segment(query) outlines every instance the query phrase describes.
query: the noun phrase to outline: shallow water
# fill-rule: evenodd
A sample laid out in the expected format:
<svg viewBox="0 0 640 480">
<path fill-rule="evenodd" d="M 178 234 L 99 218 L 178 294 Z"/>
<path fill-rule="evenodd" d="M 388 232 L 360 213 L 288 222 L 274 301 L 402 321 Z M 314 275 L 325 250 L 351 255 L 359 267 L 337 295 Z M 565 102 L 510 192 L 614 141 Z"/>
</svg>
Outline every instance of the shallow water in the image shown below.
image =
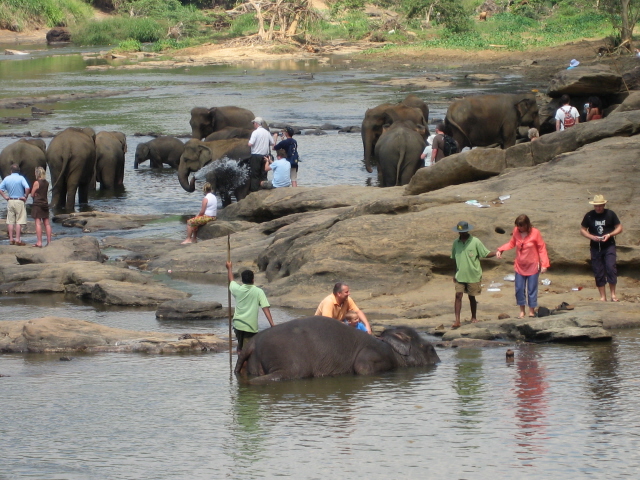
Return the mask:
<svg viewBox="0 0 640 480">
<path fill-rule="evenodd" d="M 640 338 L 635 331 L 619 331 L 611 344 L 519 346 L 514 364 L 505 364 L 504 349 L 438 350 L 443 363 L 434 368 L 410 370 L 369 377 L 345 377 L 285 382 L 259 388 L 242 385 L 230 373 L 227 353 L 165 356 L 110 354 L 75 356 L 71 362 L 60 362 L 57 355 L 0 355 L 0 392 L 0 479 L 273 478 L 320 478 L 364 476 L 370 478 L 634 478 L 639 467 L 638 398 L 640 391 Z M 181 216 L 196 213 L 201 195 L 183 192 L 173 170 L 153 171 L 143 165 L 137 172 L 132 169 L 135 147 L 151 137 L 132 137 L 135 132 L 187 133 L 191 107 L 231 104 L 246 107 L 270 121 L 302 125 L 360 125 L 365 109 L 383 102 L 400 100 L 411 90 L 367 84 L 393 75 L 355 70 L 336 58 L 328 66 L 288 62 L 242 66 L 216 66 L 174 70 L 88 72 L 77 49 L 71 48 L 36 51 L 26 59 L 0 55 L 1 97 L 118 89 L 135 91 L 115 97 L 36 105 L 56 112 L 27 126 L 0 125 L 0 131 L 49 130 L 71 126 L 91 126 L 99 130 L 120 130 L 129 135 L 124 194 L 97 194 L 90 199 L 90 208 L 119 213 L 161 213 L 164 220 L 119 235 L 180 238 L 185 234 Z M 153 309 L 108 307 L 59 295 L 9 296 L 0 296 L 1 320 L 20 320 L 48 315 L 70 316 L 120 328 L 148 331 L 228 333 L 226 320 L 200 322 L 156 321 Z M 363 170 L 361 135 L 330 132 L 327 136 L 297 136 L 301 152 L 300 185 L 375 185 L 375 177 Z M 431 104 L 431 118 L 443 118 L 448 98 L 474 92 L 524 91 L 534 87 L 513 76 L 479 88 L 464 77 L 465 71 L 448 72 L 426 65 L 423 73 L 454 73 L 454 86 L 441 90 L 414 90 Z M 160 281 L 193 294 L 195 300 L 217 300 L 226 306 L 226 287 L 159 276 Z M 299 313 L 273 308 L 276 323 L 297 317 Z M 0 111 L 0 116 L 27 116 L 29 109 Z M 314 72 L 314 80 L 298 80 L 289 73 Z M 81 234 L 55 225 L 58 234 Z M 0 137 L 0 149 L 16 140 Z M 124 252 L 107 251 L 114 258 Z"/>
</svg>

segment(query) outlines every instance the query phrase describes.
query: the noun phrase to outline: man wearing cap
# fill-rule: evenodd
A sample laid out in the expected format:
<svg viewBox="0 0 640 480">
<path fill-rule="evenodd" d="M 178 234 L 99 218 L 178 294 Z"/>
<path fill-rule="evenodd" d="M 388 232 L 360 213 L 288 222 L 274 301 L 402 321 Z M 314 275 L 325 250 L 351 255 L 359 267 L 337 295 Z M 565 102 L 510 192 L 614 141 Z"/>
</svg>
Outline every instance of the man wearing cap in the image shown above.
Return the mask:
<svg viewBox="0 0 640 480">
<path fill-rule="evenodd" d="M 276 144 L 273 148 L 276 152 L 281 149 L 284 149 L 286 153 L 286 158 L 291 165 L 290 176 L 291 186 L 297 187 L 297 177 L 299 156 L 297 149 L 297 141 L 292 138 L 294 134 L 294 129 L 288 125 L 282 132 L 286 138 L 280 142 Z M 274 142 L 276 139 L 277 134 L 274 134 Z"/>
<path fill-rule="evenodd" d="M 260 117 L 256 117 L 252 122 L 254 129 L 248 143 L 251 149 L 250 168 L 250 192 L 259 191 L 261 181 L 266 180 L 266 172 L 263 167 L 265 161 L 265 157 L 269 155 L 271 147 L 275 142 L 269 132 L 262 126 L 264 120 Z"/>
<path fill-rule="evenodd" d="M 456 265 L 456 272 L 453 279 L 456 293 L 454 307 L 455 317 L 455 321 L 451 328 L 454 329 L 461 327 L 460 318 L 463 294 L 467 293 L 470 302 L 471 314 L 471 322 L 476 323 L 477 302 L 475 297 L 481 294 L 482 269 L 480 263 L 480 258 L 487 258 L 494 257 L 495 253 L 488 250 L 479 239 L 468 233 L 474 227 L 465 221 L 461 221 L 452 229 L 460 235 L 453 243 L 451 258 L 455 259 Z"/>
<path fill-rule="evenodd" d="M 9 240 L 11 245 L 25 246 L 25 243 L 21 241 L 21 233 L 22 225 L 26 226 L 27 220 L 25 203 L 30 192 L 29 185 L 23 176 L 19 174 L 20 170 L 19 165 L 11 164 L 11 174 L 5 177 L 0 184 L 0 194 L 7 202 L 7 215 L 6 222 L 8 230 Z M 14 235 L 14 225 L 15 227 L 15 238 Z"/>
<path fill-rule="evenodd" d="M 600 294 L 600 301 L 607 301 L 605 287 L 608 282 L 612 302 L 617 302 L 616 292 L 617 276 L 615 236 L 623 232 L 622 226 L 616 214 L 612 211 L 604 208 L 607 201 L 603 195 L 595 195 L 593 201 L 588 202 L 595 207 L 585 215 L 581 225 L 581 234 L 590 240 L 590 248 L 592 267 L 594 273 L 596 285 Z"/>
</svg>

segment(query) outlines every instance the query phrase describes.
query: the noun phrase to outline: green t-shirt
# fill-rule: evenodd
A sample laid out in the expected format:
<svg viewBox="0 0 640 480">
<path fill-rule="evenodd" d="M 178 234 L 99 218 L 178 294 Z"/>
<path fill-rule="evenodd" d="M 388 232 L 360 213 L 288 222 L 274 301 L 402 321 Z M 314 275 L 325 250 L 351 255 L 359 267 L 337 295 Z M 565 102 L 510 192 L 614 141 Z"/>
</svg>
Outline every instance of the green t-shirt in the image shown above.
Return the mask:
<svg viewBox="0 0 640 480">
<path fill-rule="evenodd" d="M 258 333 L 258 317 L 259 309 L 270 306 L 263 290 L 253 285 L 240 284 L 232 280 L 229 286 L 230 290 L 236 301 L 233 323 L 233 327 L 238 330 L 254 333 Z"/>
<path fill-rule="evenodd" d="M 454 258 L 456 262 L 456 272 L 455 277 L 458 282 L 463 283 L 476 283 L 481 281 L 482 277 L 482 269 L 480 263 L 480 258 L 486 257 L 490 252 L 483 244 L 480 240 L 475 237 L 470 235 L 466 242 L 462 242 L 458 237 L 453 243 L 451 258 Z"/>
</svg>

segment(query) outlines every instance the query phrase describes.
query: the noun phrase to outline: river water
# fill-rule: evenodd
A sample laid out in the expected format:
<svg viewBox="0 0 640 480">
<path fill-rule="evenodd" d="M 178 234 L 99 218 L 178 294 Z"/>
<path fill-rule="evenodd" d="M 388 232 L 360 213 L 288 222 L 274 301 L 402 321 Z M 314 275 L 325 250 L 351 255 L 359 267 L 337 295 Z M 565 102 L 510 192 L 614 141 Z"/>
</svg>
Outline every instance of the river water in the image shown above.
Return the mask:
<svg viewBox="0 0 640 480">
<path fill-rule="evenodd" d="M 256 388 L 239 384 L 231 374 L 227 353 L 166 356 L 110 354 L 75 356 L 71 362 L 60 362 L 57 355 L 0 355 L 0 425 L 0 479 L 276 478 L 425 478 L 634 478 L 640 466 L 637 399 L 640 395 L 640 338 L 635 331 L 618 331 L 610 344 L 518 346 L 514 364 L 505 363 L 504 349 L 437 349 L 443 363 L 435 367 L 361 378 L 347 377 L 294 381 Z M 74 48 L 50 50 L 40 46 L 8 47 L 35 50 L 26 57 L 0 56 L 0 98 L 104 90 L 130 91 L 113 97 L 36 105 L 56 112 L 26 126 L 0 125 L 0 132 L 56 130 L 70 126 L 90 126 L 98 130 L 119 130 L 129 135 L 124 194 L 95 193 L 88 208 L 119 213 L 158 213 L 164 220 L 120 235 L 183 238 L 183 216 L 196 213 L 201 196 L 182 191 L 173 170 L 152 171 L 145 165 L 135 172 L 132 167 L 136 145 L 151 137 L 133 137 L 134 132 L 188 133 L 189 110 L 194 106 L 239 105 L 270 121 L 301 125 L 360 125 L 365 109 L 386 101 L 397 101 L 413 90 L 430 104 L 432 118 L 443 118 L 449 98 L 475 92 L 523 91 L 536 87 L 513 75 L 479 88 L 464 77 L 469 71 L 447 71 L 432 65 L 405 75 L 453 74 L 453 86 L 441 90 L 416 90 L 371 84 L 393 77 L 391 73 L 353 69 L 340 58 L 326 64 L 283 62 L 177 69 L 94 71 Z M 15 321 L 47 315 L 76 317 L 114 327 L 163 332 L 212 332 L 226 336 L 226 321 L 190 322 L 158 322 L 152 310 L 141 308 L 116 309 L 59 295 L 19 296 L 0 296 L 1 319 Z M 324 136 L 297 136 L 301 158 L 299 185 L 376 185 L 375 176 L 364 171 L 360 135 L 330 132 Z M 226 288 L 203 280 L 179 280 L 157 275 L 167 285 L 190 292 L 195 300 L 217 300 L 226 305 Z M 295 318 L 300 313 L 274 308 L 276 323 Z M 30 110 L 0 110 L 0 116 L 26 116 Z M 55 226 L 57 235 L 79 235 L 78 231 Z M 314 79 L 299 79 L 292 73 L 313 72 Z M 0 136 L 0 149 L 16 140 Z M 123 252 L 106 252 L 115 258 Z"/>
</svg>

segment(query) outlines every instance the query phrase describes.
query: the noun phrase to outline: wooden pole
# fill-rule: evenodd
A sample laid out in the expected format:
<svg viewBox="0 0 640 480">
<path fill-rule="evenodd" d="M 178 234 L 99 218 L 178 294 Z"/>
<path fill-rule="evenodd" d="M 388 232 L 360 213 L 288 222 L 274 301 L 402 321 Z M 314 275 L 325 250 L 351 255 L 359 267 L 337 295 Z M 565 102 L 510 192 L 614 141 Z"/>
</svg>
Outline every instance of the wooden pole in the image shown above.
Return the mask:
<svg viewBox="0 0 640 480">
<path fill-rule="evenodd" d="M 232 369 L 232 317 L 231 298 L 230 281 L 228 287 L 228 324 L 229 346 L 229 356 L 230 366 Z M 227 261 L 229 262 L 231 261 L 230 248 L 230 234 L 228 234 L 227 251 Z"/>
</svg>

